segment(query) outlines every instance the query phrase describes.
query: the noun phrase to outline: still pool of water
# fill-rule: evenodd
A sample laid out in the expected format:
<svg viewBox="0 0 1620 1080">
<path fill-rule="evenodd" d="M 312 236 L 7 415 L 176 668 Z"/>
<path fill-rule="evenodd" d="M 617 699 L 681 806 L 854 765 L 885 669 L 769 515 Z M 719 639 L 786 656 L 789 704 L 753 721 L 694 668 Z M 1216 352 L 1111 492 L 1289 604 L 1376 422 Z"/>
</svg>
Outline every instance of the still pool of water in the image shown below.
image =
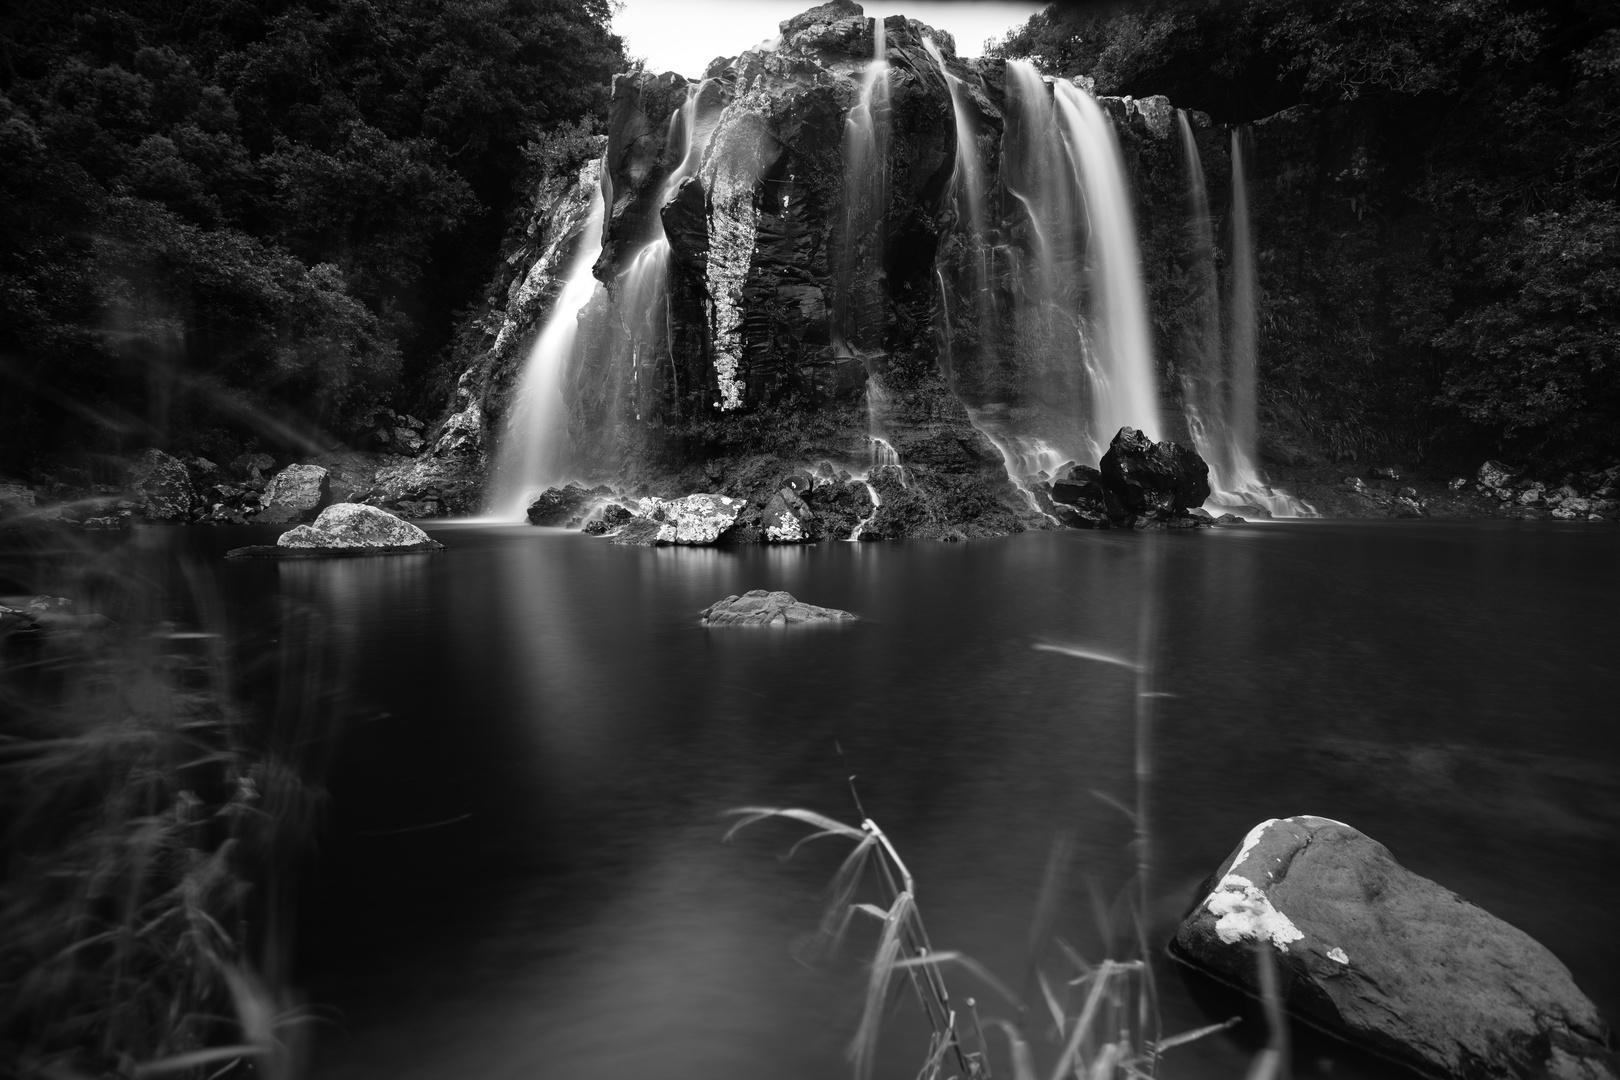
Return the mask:
<svg viewBox="0 0 1620 1080">
<path fill-rule="evenodd" d="M 1620 950 L 1611 909 L 1620 866 L 1620 531 L 1554 524 L 1328 523 L 1227 528 L 1194 535 L 1061 532 L 968 543 L 826 544 L 803 548 L 625 549 L 571 532 L 470 524 L 433 526 L 445 553 L 372 559 L 212 563 L 223 595 L 242 613 L 271 596 L 305 602 L 324 615 L 335 676 L 360 719 L 344 731 L 330 778 L 330 818 L 301 902 L 300 979 L 326 1015 L 314 1067 L 319 1078 L 840 1077 L 860 1011 L 857 961 L 811 966 L 797 960 L 842 849 L 829 840 L 780 860 L 802 830 L 766 823 L 724 844 L 725 809 L 748 804 L 804 806 L 857 822 L 847 777 L 910 864 L 936 947 L 962 949 L 1017 984 L 1046 854 L 1058 832 L 1072 835 L 1077 859 L 1057 932 L 1095 959 L 1105 946 L 1098 916 L 1131 876 L 1130 822 L 1107 801 L 1133 799 L 1133 689 L 1128 672 L 1034 649 L 1045 641 L 1133 653 L 1146 598 L 1158 603 L 1160 689 L 1152 742 L 1152 931 L 1162 943 L 1201 880 L 1259 819 L 1310 812 L 1346 821 L 1385 843 L 1400 861 L 1515 923 L 1552 949 L 1610 1018 L 1620 1015 Z M 804 601 L 857 611 L 857 625 L 783 630 L 701 629 L 695 615 L 710 602 L 751 588 L 786 589 Z M 1249 1051 L 1220 1036 L 1170 1054 L 1163 1076 L 1241 1076 Z M 914 1076 L 924 1045 L 904 1009 L 888 1031 L 877 1075 Z M 1167 1030 L 1208 1022 L 1167 964 L 1162 980 Z M 187 541 L 212 550 L 244 542 L 245 530 L 191 531 Z M 987 995 L 964 975 L 956 992 Z"/>
</svg>

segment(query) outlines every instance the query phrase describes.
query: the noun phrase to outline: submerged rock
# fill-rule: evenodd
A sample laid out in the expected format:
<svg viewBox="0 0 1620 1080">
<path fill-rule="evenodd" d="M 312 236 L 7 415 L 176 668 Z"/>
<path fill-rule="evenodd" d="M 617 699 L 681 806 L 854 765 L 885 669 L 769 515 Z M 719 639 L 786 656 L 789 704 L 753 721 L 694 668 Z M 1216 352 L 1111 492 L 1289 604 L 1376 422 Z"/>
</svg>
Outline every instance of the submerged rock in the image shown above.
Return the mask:
<svg viewBox="0 0 1620 1080">
<path fill-rule="evenodd" d="M 785 591 L 752 590 L 740 596 L 733 595 L 712 605 L 701 614 L 700 621 L 705 625 L 733 625 L 782 626 L 809 623 L 855 620 L 857 616 L 841 610 L 819 607 L 802 603 Z"/>
<path fill-rule="evenodd" d="M 1171 944 L 1171 954 L 1183 963 L 1252 994 L 1258 992 L 1256 943 L 1272 946 L 1281 970 L 1285 1005 L 1294 1016 L 1373 1052 L 1428 1075 L 1478 1078 L 1545 1077 L 1599 1079 L 1620 1076 L 1608 1027 L 1559 960 L 1528 935 L 1450 891 L 1400 866 L 1386 848 L 1346 824 L 1315 816 L 1301 816 L 1258 824 L 1201 889 L 1201 899 L 1179 928 Z"/>
<path fill-rule="evenodd" d="M 1169 517 L 1201 505 L 1211 496 L 1207 463 L 1193 450 L 1170 441 L 1156 442 L 1134 428 L 1124 427 L 1115 435 L 1102 459 L 1100 473 L 1103 482 L 1124 508 L 1131 514 Z"/>
<path fill-rule="evenodd" d="M 234 549 L 226 557 L 303 557 L 329 555 L 390 554 L 442 550 L 444 545 L 432 539 L 418 527 L 382 509 L 361 503 L 342 503 L 326 508 L 312 524 L 298 526 L 282 534 L 274 546 L 265 545 Z"/>
<path fill-rule="evenodd" d="M 316 465 L 295 464 L 287 467 L 273 477 L 265 491 L 257 521 L 261 523 L 278 524 L 310 522 L 330 501 L 330 484 L 327 470 Z"/>
</svg>

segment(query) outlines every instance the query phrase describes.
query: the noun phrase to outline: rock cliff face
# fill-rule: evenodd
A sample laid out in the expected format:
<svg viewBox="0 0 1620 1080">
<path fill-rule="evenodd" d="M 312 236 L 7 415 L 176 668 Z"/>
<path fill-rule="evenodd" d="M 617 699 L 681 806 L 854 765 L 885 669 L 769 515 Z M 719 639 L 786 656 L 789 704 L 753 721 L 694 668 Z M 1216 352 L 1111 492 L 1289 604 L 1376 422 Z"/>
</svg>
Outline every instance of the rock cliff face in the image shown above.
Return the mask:
<svg viewBox="0 0 1620 1080">
<path fill-rule="evenodd" d="M 505 309 L 486 318 L 485 352 L 462 378 L 453 410 L 423 461 L 483 463 L 504 423 L 515 371 L 558 289 L 557 269 L 580 244 L 600 245 L 593 273 L 601 285 L 581 315 L 578 342 L 563 379 L 573 477 L 633 493 L 672 496 L 698 490 L 768 500 L 794 470 L 828 465 L 857 474 L 899 458 L 907 496 L 939 535 L 985 535 L 1055 524 L 1012 480 L 1003 428 L 1045 384 L 1083 369 L 1080 341 L 1046 345 L 1047 370 L 1020 357 L 1029 347 L 1014 325 L 1028 314 L 1014 271 L 1039 239 L 1024 202 L 1000 174 L 1009 97 L 1004 63 L 959 61 L 950 37 L 908 18 L 867 19 L 857 4 L 836 0 L 781 24 L 779 44 L 713 62 L 696 83 L 674 74 L 617 77 L 603 161 L 538 214 Z M 1169 158 L 1172 113 L 1166 101 L 1103 100 L 1131 155 L 1138 142 Z M 971 119 L 966 135 L 987 176 L 986 221 L 971 230 L 958 169 L 958 116 L 948 72 Z M 580 234 L 597 184 L 606 203 L 601 236 Z M 877 41 L 889 67 L 875 90 L 870 75 Z"/>
</svg>

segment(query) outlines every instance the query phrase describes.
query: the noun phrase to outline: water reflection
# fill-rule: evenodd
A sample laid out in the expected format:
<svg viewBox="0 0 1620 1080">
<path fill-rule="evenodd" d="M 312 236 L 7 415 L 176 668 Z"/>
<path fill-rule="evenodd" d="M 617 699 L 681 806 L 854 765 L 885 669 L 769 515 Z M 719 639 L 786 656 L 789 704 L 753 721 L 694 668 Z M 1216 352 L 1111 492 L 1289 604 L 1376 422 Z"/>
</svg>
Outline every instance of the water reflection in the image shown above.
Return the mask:
<svg viewBox="0 0 1620 1080">
<path fill-rule="evenodd" d="M 332 826 L 305 913 L 305 974 L 318 998 L 343 1008 L 345 1027 L 322 1045 L 317 1072 L 327 1076 L 844 1075 L 843 1046 L 854 1027 L 856 971 L 803 969 L 789 954 L 795 937 L 812 929 L 838 852 L 810 849 L 784 865 L 785 832 L 721 846 L 720 810 L 746 803 L 805 805 L 853 818 L 846 778 L 907 856 L 937 945 L 963 948 L 1002 973 L 1020 971 L 1031 909 L 1053 833 L 1075 835 L 1077 871 L 1058 932 L 1094 956 L 1101 943 L 1089 881 L 1108 897 L 1131 880 L 1130 822 L 1095 794 L 1131 801 L 1133 685 L 1117 670 L 1034 652 L 1034 641 L 1068 641 L 1133 654 L 1147 551 L 1158 557 L 1163 639 L 1154 780 L 1155 920 L 1164 929 L 1197 883 L 1257 819 L 1311 811 L 1350 821 L 1389 845 L 1400 859 L 1522 926 L 1567 960 L 1583 988 L 1612 1014 L 1620 1003 L 1620 955 L 1603 901 L 1620 863 L 1620 756 L 1607 717 L 1620 690 L 1612 616 L 1620 591 L 1609 534 L 1510 527 L 1325 524 L 1173 535 L 1046 534 L 967 544 L 842 544 L 734 550 L 620 548 L 560 531 L 456 526 L 435 530 L 451 548 L 435 556 L 220 567 L 221 587 L 244 609 L 276 591 L 325 609 L 343 648 L 350 694 L 385 717 L 351 732 L 334 776 Z M 751 588 L 786 589 L 804 600 L 859 612 L 861 623 L 828 631 L 708 632 L 695 623 L 703 606 Z M 1170 1076 L 1236 1075 L 1246 1060 L 1239 1047 L 1212 1042 L 1170 1069 Z M 905 1018 L 889 1029 L 879 1073 L 916 1068 Z M 1169 978 L 1167 1029 L 1203 1020 Z"/>
</svg>

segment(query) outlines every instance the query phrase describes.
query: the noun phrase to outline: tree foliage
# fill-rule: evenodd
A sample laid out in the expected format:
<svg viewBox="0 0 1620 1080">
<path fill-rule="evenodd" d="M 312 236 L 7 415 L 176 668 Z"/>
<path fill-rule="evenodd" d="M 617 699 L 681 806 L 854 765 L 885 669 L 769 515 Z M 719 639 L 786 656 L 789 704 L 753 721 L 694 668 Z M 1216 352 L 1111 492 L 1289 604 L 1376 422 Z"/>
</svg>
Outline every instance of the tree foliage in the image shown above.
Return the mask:
<svg viewBox="0 0 1620 1080">
<path fill-rule="evenodd" d="M 348 419 L 381 400 L 408 406 L 450 333 L 454 313 L 477 294 L 533 170 L 524 146 L 603 112 L 610 75 L 626 64 L 607 0 L 136 0 L 89 7 L 22 0 L 0 14 L 0 283 L 1 462 L 16 465 L 29 450 L 67 445 L 112 449 L 122 442 L 220 442 L 219 453 L 255 434 L 282 441 L 301 428 L 342 432 Z"/>
</svg>

